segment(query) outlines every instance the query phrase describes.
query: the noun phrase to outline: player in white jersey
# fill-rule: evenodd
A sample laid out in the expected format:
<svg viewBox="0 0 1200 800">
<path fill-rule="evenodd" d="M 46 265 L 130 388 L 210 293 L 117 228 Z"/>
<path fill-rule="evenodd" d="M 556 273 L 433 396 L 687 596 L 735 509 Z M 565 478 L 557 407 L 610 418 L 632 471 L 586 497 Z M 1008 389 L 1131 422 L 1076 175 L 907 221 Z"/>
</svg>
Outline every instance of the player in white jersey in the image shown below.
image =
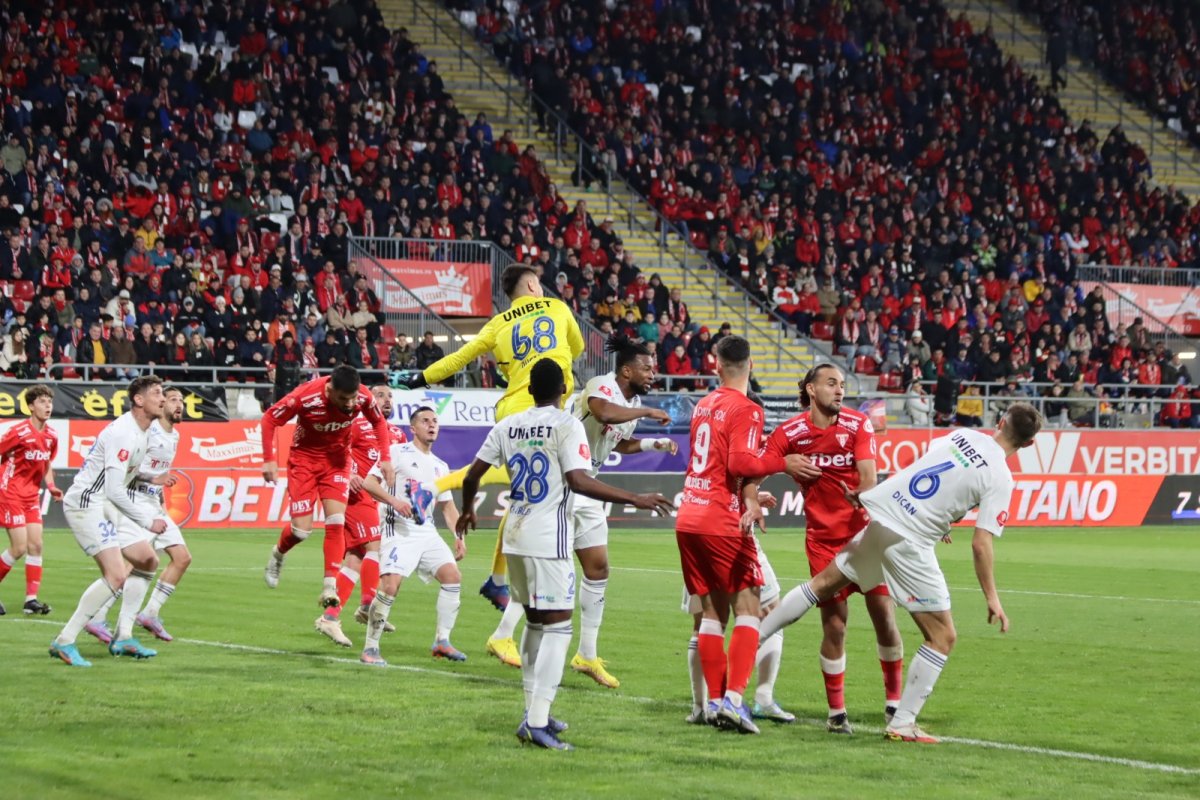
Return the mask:
<svg viewBox="0 0 1200 800">
<path fill-rule="evenodd" d="M 77 636 L 101 608 L 123 588 L 122 618 L 128 610 L 129 629 L 119 628 L 116 640 L 109 644 L 109 653 L 144 658 L 156 655 L 155 651 L 143 647 L 132 635 L 132 621 L 158 566 L 158 557 L 149 542 L 139 541 L 121 548 L 116 527 L 122 517 L 128 518 L 157 536 L 167 529 L 167 516 L 161 509 L 155 511 L 135 504 L 128 491 L 137 478 L 139 468 L 145 458 L 150 424 L 162 413 L 164 402 L 161 377 L 142 376 L 132 381 L 127 392 L 130 410 L 104 428 L 86 457 L 63 501 L 66 520 L 81 549 L 98 564 L 102 576 L 85 590 L 74 613 L 50 647 L 50 655 L 72 666 L 86 667 L 91 665 L 79 652 L 75 644 Z M 125 560 L 133 566 L 133 575 L 141 575 L 143 581 L 126 581 Z"/>
<path fill-rule="evenodd" d="M 777 608 L 762 621 L 763 637 L 799 619 L 804 613 L 853 582 L 865 590 L 886 582 L 891 596 L 909 611 L 926 640 L 910 664 L 907 681 L 897 708 L 884 733 L 889 739 L 930 743 L 939 741 L 916 725 L 916 718 L 942 672 L 956 639 L 947 584 L 934 553 L 934 544 L 949 537 L 951 526 L 978 505 L 972 545 L 975 570 L 987 604 L 989 624 L 997 620 L 1003 634 L 1009 623 L 998 597 L 993 572 L 993 538 L 1002 534 L 1007 518 L 1014 482 L 1005 460 L 1019 449 L 1031 445 L 1042 424 L 1041 415 L 1028 402 L 1010 405 L 993 435 L 963 428 L 935 441 L 921 458 L 873 488 L 860 493 L 843 486 L 848 502 L 862 505 L 871 514 L 871 522 L 850 541 L 829 566 L 788 594 Z"/>
<path fill-rule="evenodd" d="M 641 397 L 651 392 L 655 376 L 656 362 L 645 346 L 620 335 L 613 335 L 606 344 L 606 350 L 616 356 L 614 372 L 592 378 L 586 385 L 575 412 L 583 423 L 591 456 L 590 476 L 595 477 L 613 452 L 624 455 L 653 451 L 677 453 L 678 446 L 670 437 L 636 438 L 633 434 L 640 419 L 649 419 L 664 425 L 671 423 L 670 415 L 661 409 L 642 407 Z M 608 528 L 605 503 L 580 495 L 574 502 L 574 549 L 583 573 L 579 588 L 580 634 L 578 649 L 569 664 L 573 670 L 588 675 L 601 685 L 610 688 L 619 688 L 620 682 L 607 671 L 605 663 L 597 654 L 597 638 L 603 615 L 608 574 Z"/>
<path fill-rule="evenodd" d="M 174 386 L 164 388 L 164 410 L 149 428 L 146 454 L 128 491 L 134 503 L 149 513 L 164 514 L 163 499 L 164 488 L 172 487 L 178 480 L 170 472 L 177 449 L 180 434 L 174 428 L 183 418 L 183 392 Z M 144 608 L 132 620 L 162 641 L 170 641 L 174 638 L 165 630 L 160 617 L 162 605 L 169 599 L 191 562 L 191 556 L 178 525 L 166 515 L 167 527 L 161 534 L 155 535 L 131 519 L 122 517 L 116 526 L 120 547 L 125 548 L 139 541 L 149 542 L 159 554 L 166 553 L 170 562 L 159 577 Z M 86 631 L 105 644 L 111 643 L 113 634 L 105 618 L 115 598 L 107 603 L 85 627 Z M 126 592 L 130 587 L 130 582 L 143 579 L 132 573 L 126 580 Z M 119 630 L 123 621 L 118 621 Z"/>
<path fill-rule="evenodd" d="M 436 579 L 440 585 L 436 606 L 436 629 L 431 654 L 436 658 L 465 661 L 466 655 L 454 648 L 449 640 L 460 609 L 461 574 L 456 563 L 466 555 L 465 539 L 456 535 L 453 552 L 438 532 L 434 519 L 434 502 L 440 507 L 447 526 L 453 531 L 460 514 L 449 489 L 434 497 L 436 480 L 449 473 L 448 465 L 431 451 L 440 429 L 436 411 L 423 405 L 410 413 L 411 442 L 391 445 L 391 460 L 397 476 L 396 484 L 385 488 L 381 471 L 374 467 L 364 482 L 364 490 L 381 500 L 380 584 L 367 614 L 367 634 L 360 660 L 369 665 L 386 666 L 378 647 L 397 593 L 402 581 L 415 573 L 426 583 Z M 398 513 L 392 504 L 397 496 L 405 496 L 411 506 L 411 516 L 407 518 Z"/>
<path fill-rule="evenodd" d="M 574 606 L 575 579 L 571 554 L 574 524 L 571 507 L 573 492 L 603 501 L 631 504 L 666 515 L 674 508 L 661 494 L 634 494 L 603 483 L 590 476 L 593 462 L 582 422 L 558 407 L 566 389 L 562 368 L 551 359 L 541 359 L 531 368 L 529 389 L 537 407 L 505 418 L 492 429 L 464 478 L 463 510 L 455 530 L 462 537 L 476 525 L 475 500 L 481 477 L 493 466 L 506 466 L 511 477 L 508 512 L 503 532 L 503 550 L 508 559 L 511 599 L 525 607 L 526 627 L 520 643 L 526 715 L 517 731 L 518 739 L 546 748 L 564 750 L 573 749 L 558 738 L 567 727 L 548 715 L 561 678 L 572 634 L 571 619 Z"/>
</svg>

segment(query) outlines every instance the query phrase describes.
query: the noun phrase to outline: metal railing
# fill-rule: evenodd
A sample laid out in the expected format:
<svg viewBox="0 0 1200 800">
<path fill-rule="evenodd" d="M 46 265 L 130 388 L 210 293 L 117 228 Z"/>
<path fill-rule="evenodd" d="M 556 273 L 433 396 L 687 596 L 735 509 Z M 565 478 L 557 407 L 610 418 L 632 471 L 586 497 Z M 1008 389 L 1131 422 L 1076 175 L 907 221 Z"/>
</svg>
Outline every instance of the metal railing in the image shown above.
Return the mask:
<svg viewBox="0 0 1200 800">
<path fill-rule="evenodd" d="M 414 344 L 420 341 L 425 332 L 445 337 L 444 351 L 451 354 L 466 342 L 461 334 L 392 274 L 379 259 L 394 257 L 380 253 L 379 243 L 394 243 L 398 250 L 404 240 L 382 239 L 365 239 L 361 237 L 350 237 L 350 259 L 356 264 L 359 274 L 365 277 L 370 287 L 380 300 L 385 324 L 396 334 L 405 333 Z M 456 387 L 466 384 L 466 372 L 461 372 L 454 377 Z M 424 257 L 419 260 L 449 260 Z"/>
<path fill-rule="evenodd" d="M 1200 270 L 1188 268 L 1137 266 L 1129 266 L 1088 264 L 1076 267 L 1076 273 L 1080 280 L 1108 283 L 1123 283 L 1147 285 L 1180 286 L 1200 287 Z"/>
<path fill-rule="evenodd" d="M 673 235 L 684 248 L 679 261 L 684 277 L 683 289 L 688 289 L 691 282 L 697 283 L 706 298 L 711 298 L 714 318 L 723 317 L 722 308 L 742 317 L 746 329 L 776 342 L 775 353 L 776 369 L 782 369 L 785 359 L 801 369 L 809 366 L 786 346 L 794 342 L 785 325 L 772 329 L 755 322 L 751 315 L 751 308 L 781 322 L 770 310 L 764 310 L 744 287 L 727 281 L 712 266 L 705 255 L 696 250 L 686 235 L 663 215 L 617 173 L 594 147 L 588 144 L 556 110 L 525 86 L 514 81 L 511 71 L 504 67 L 505 83 L 494 80 L 484 63 L 467 49 L 477 43 L 458 20 L 447 16 L 450 12 L 439 6 L 435 6 L 437 13 L 430 12 L 423 0 L 412 0 L 412 20 L 415 25 L 423 16 L 431 25 L 435 46 L 443 36 L 447 42 L 458 42 L 460 69 L 469 61 L 478 67 L 479 88 L 493 88 L 505 98 L 506 116 L 511 116 L 513 104 L 518 108 L 528 105 L 535 114 L 525 116 L 525 138 L 532 138 L 533 116 L 550 129 L 555 145 L 555 160 L 561 165 L 568 165 L 567 156 L 573 156 L 582 182 L 585 170 L 605 186 L 605 211 L 610 215 L 623 217 L 631 233 L 638 227 L 658 240 L 659 269 L 664 265 L 664 256 Z M 723 287 L 731 288 L 735 295 L 741 294 L 741 302 L 731 302 L 723 296 Z M 589 157 L 592 164 L 603 165 L 602 174 L 586 167 Z M 651 217 L 650 224 L 642 220 L 643 213 Z"/>
<path fill-rule="evenodd" d="M 1142 143 L 1151 161 L 1158 155 L 1170 155 L 1175 173 L 1179 172 L 1181 164 L 1200 181 L 1200 166 L 1195 160 L 1197 154 L 1185 137 L 1163 124 L 1161 128 L 1171 132 L 1171 139 L 1165 143 L 1160 142 L 1154 114 L 1139 103 L 1129 103 L 1130 109 L 1136 109 L 1152 123 L 1148 128 L 1138 117 L 1127 112 L 1125 91 L 1109 84 L 1117 93 L 1116 103 L 1106 92 L 1101 92 L 1101 81 L 1107 82 L 1099 69 L 1085 60 L 1083 56 L 1075 52 L 1083 69 L 1073 67 L 1069 57 L 1063 72 L 1070 87 L 1074 81 L 1077 85 L 1092 85 L 1092 109 L 1098 114 L 1103 107 L 1116 114 L 1119 125 L 1130 131 L 1136 131 L 1147 141 Z M 1037 68 L 1049 70 L 1044 58 L 1046 43 L 1038 19 L 1030 20 L 1015 0 L 945 0 L 944 4 L 949 11 L 974 10 L 987 15 L 988 26 L 993 28 L 997 43 L 1001 43 L 1003 34 L 994 29 L 994 20 L 997 5 L 1001 7 L 1008 22 L 1008 39 L 1011 46 L 1019 41 L 1033 48 L 1038 55 Z M 1029 22 L 1040 30 L 1037 38 L 1031 36 L 1018 26 L 1018 20 Z M 1028 71 L 1033 64 L 1018 58 L 1023 68 Z M 1130 141 L 1137 141 L 1137 137 L 1130 135 Z"/>
</svg>

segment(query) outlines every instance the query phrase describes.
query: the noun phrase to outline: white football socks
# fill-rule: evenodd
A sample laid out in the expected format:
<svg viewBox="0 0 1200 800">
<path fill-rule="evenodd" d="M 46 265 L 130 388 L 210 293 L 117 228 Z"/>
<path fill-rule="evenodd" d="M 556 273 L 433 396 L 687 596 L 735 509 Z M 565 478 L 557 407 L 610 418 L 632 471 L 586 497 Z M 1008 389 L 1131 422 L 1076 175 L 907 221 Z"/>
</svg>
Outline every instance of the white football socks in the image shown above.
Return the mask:
<svg viewBox="0 0 1200 800">
<path fill-rule="evenodd" d="M 524 615 L 524 607 L 519 603 L 514 600 L 510 600 L 502 615 L 501 621 L 490 638 L 495 639 L 504 639 L 513 638 L 514 633 L 517 625 Z"/>
<path fill-rule="evenodd" d="M 603 616 L 607 579 L 591 580 L 585 577 L 581 582 L 579 597 L 581 620 L 578 653 L 583 659 L 590 660 L 597 658 L 597 639 Z"/>
<path fill-rule="evenodd" d="M 461 584 L 442 584 L 437 598 L 436 605 L 437 624 L 435 636 L 435 641 L 448 641 L 457 619 L 461 602 Z"/>
<path fill-rule="evenodd" d="M 818 603 L 818 599 L 807 582 L 788 592 L 782 599 L 777 607 L 770 612 L 762 621 L 760 628 L 760 638 L 764 639 L 798 620 Z"/>
<path fill-rule="evenodd" d="M 82 594 L 76 609 L 56 639 L 56 643 L 62 645 L 73 644 L 81 631 L 101 610 L 106 604 L 110 606 L 121 590 L 115 590 L 102 578 L 98 578 Z"/>
<path fill-rule="evenodd" d="M 780 667 L 783 647 L 783 632 L 779 631 L 761 641 L 756 655 L 757 685 L 755 692 L 755 701 L 759 706 L 766 707 L 774 703 L 774 687 Z"/>
<path fill-rule="evenodd" d="M 889 727 L 897 727 L 914 724 L 926 701 L 932 692 L 936 683 L 948 660 L 948 656 L 937 651 L 927 644 L 923 644 L 918 650 L 909 667 L 908 677 L 897 710 Z"/>
<path fill-rule="evenodd" d="M 543 728 L 547 726 L 551 706 L 562 678 L 573 633 L 572 622 L 568 620 L 563 622 L 544 624 L 541 643 L 537 653 L 534 668 L 534 681 L 527 719 L 529 727 Z"/>
<path fill-rule="evenodd" d="M 154 572 L 137 569 L 133 569 L 126 579 L 123 589 L 123 595 L 117 623 L 116 641 L 132 638 L 133 627 L 136 616 L 141 609 L 142 604 L 154 578 Z"/>
</svg>

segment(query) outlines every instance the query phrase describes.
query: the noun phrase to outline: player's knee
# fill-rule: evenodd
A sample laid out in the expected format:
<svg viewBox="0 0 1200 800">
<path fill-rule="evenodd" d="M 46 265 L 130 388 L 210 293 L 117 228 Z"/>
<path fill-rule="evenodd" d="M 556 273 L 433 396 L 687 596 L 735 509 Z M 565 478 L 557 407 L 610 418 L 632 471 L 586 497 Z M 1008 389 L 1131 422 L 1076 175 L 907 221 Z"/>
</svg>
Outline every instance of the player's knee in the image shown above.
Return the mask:
<svg viewBox="0 0 1200 800">
<path fill-rule="evenodd" d="M 593 581 L 606 580 L 609 578 L 609 565 L 606 559 L 598 562 L 584 563 L 583 568 L 584 576 L 588 579 Z"/>
<path fill-rule="evenodd" d="M 291 529 L 291 535 L 299 541 L 305 541 L 312 533 L 311 529 L 303 529 L 292 526 Z"/>
<path fill-rule="evenodd" d="M 457 584 L 462 582 L 461 572 L 456 565 L 446 565 L 442 570 L 439 577 L 442 584 Z"/>
<path fill-rule="evenodd" d="M 28 550 L 26 543 L 22 542 L 11 542 L 8 548 L 9 554 L 14 561 L 23 557 L 27 554 Z"/>
<path fill-rule="evenodd" d="M 827 642 L 840 646 L 845 642 L 846 624 L 846 620 L 837 616 L 832 616 L 824 622 L 823 629 L 824 638 Z"/>
<path fill-rule="evenodd" d="M 172 561 L 181 571 L 187 569 L 192 562 L 192 557 L 189 551 L 184 547 L 181 552 L 171 553 Z"/>
</svg>

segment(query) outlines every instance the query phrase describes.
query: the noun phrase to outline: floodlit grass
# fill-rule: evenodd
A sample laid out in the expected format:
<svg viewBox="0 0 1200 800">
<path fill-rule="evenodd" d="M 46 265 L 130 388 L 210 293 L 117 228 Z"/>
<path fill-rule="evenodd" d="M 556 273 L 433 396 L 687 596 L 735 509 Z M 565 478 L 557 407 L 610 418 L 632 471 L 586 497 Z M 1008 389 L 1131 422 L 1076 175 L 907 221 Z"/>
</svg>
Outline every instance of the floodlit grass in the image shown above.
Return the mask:
<svg viewBox="0 0 1200 800">
<path fill-rule="evenodd" d="M 683 725 L 690 704 L 685 657 L 691 619 L 679 611 L 678 551 L 667 532 L 621 531 L 612 534 L 609 593 L 599 649 L 623 687 L 610 692 L 568 671 L 553 712 L 571 723 L 572 754 L 522 749 L 513 735 L 522 711 L 519 672 L 485 656 L 482 646 L 499 615 L 473 592 L 489 569 L 491 532 L 474 535 L 464 569 L 464 604 L 453 640 L 470 658 L 460 665 L 430 659 L 436 589 L 413 580 L 402 588 L 391 618 L 400 630 L 382 642 L 392 668 L 380 671 L 357 664 L 358 649 L 341 650 L 312 630 L 319 587 L 320 542 L 302 544 L 289 558 L 279 590 L 267 590 L 260 575 L 274 534 L 264 531 L 191 532 L 194 566 L 163 611 L 167 627 L 177 638 L 148 663 L 112 659 L 86 634 L 79 643 L 95 667 L 77 671 L 47 657 L 46 647 L 96 571 L 65 532 L 48 534 L 43 598 L 54 606 L 53 616 L 32 621 L 20 615 L 21 567 L 0 587 L 10 615 L 0 620 L 5 656 L 0 674 L 2 798 L 286 798 L 351 796 L 642 797 L 1193 797 L 1200 795 L 1200 749 L 1196 744 L 1200 642 L 1200 537 L 1186 529 L 1144 528 L 1133 530 L 1011 530 L 997 545 L 997 573 L 1013 628 L 1004 636 L 987 626 L 966 540 L 938 549 L 953 591 L 960 641 L 921 721 L 935 734 L 981 741 L 924 747 L 882 740 L 882 684 L 872 634 L 860 602 L 853 601 L 848 647 L 847 704 L 858 735 L 834 738 L 819 728 L 825 702 L 817 660 L 819 622 L 809 617 L 788 630 L 777 697 L 806 722 L 767 728 L 756 738 Z M 770 531 L 763 542 L 786 591 L 807 575 L 802 538 L 796 531 Z M 920 636 L 901 611 L 908 656 L 915 652 Z M 346 614 L 345 630 L 361 646 L 363 629 Z M 1084 755 L 1148 763 L 1085 760 Z"/>
</svg>

